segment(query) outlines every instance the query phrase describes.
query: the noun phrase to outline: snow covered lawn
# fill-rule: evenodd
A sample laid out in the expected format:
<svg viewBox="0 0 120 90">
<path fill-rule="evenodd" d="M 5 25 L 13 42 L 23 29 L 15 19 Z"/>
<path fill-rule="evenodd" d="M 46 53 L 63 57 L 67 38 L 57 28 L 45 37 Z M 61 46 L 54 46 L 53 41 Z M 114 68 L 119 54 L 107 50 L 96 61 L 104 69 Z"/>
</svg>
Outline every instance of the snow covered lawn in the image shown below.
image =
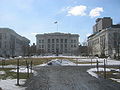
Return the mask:
<svg viewBox="0 0 120 90">
<path fill-rule="evenodd" d="M 92 76 L 98 78 L 98 75 L 94 72 L 98 72 L 97 71 L 97 68 L 92 68 L 86 71 Z M 104 68 L 99 68 L 98 70 L 100 71 L 104 71 Z M 106 68 L 106 71 L 112 71 L 108 68 Z"/>
<path fill-rule="evenodd" d="M 20 68 L 19 71 L 21 73 L 27 73 L 27 68 Z M 13 70 L 9 70 L 12 72 L 17 72 L 17 69 L 11 69 Z M 29 69 L 29 73 L 31 70 L 32 69 Z M 34 70 L 31 71 L 34 72 Z"/>
<path fill-rule="evenodd" d="M 0 71 L 0 75 L 5 74 L 5 71 Z"/>
<path fill-rule="evenodd" d="M 5 68 L 16 68 L 18 66 L 14 65 L 7 65 L 3 66 Z M 0 66 L 1 69 L 2 67 L 2 66 Z"/>
<path fill-rule="evenodd" d="M 120 83 L 120 70 L 116 68 L 106 68 L 106 72 L 108 72 L 106 74 L 107 78 L 118 82 Z M 92 76 L 96 78 L 100 78 L 99 77 L 97 73 L 97 68 L 90 68 L 92 69 L 88 69 L 87 72 Z M 101 75 L 102 77 L 104 70 L 104 68 L 99 68 L 98 71 L 99 71 L 99 75 Z"/>
<path fill-rule="evenodd" d="M 85 63 L 90 62 L 92 63 L 87 64 L 83 64 L 84 65 L 88 66 L 92 65 L 96 65 L 95 61 L 96 63 L 98 59 L 99 65 L 104 65 L 104 59 L 100 58 L 96 58 L 92 59 L 88 58 L 80 59 L 81 58 L 78 59 L 73 59 L 76 60 L 78 62 L 87 62 Z M 120 61 L 115 60 L 105 59 L 106 61 L 106 65 L 120 65 Z M 83 65 L 81 64 L 79 64 L 77 65 Z"/>
<path fill-rule="evenodd" d="M 7 79 L 5 80 L 0 80 L 0 86 L 2 89 L 3 90 L 25 90 L 25 87 L 17 86 L 16 85 L 17 80 L 15 79 Z M 25 83 L 25 79 L 20 79 L 20 85 L 24 84 Z"/>
<path fill-rule="evenodd" d="M 119 83 L 120 83 L 120 79 L 110 78 L 110 79 L 115 81 Z"/>
</svg>

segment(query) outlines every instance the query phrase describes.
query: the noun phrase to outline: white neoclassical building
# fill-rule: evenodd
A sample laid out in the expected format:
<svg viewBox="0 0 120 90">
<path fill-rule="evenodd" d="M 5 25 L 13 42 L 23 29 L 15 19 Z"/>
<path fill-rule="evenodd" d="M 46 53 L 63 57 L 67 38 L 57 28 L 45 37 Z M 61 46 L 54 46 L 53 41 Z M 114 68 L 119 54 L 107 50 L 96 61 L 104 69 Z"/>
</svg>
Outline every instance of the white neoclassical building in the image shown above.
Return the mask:
<svg viewBox="0 0 120 90">
<path fill-rule="evenodd" d="M 99 18 L 96 20 L 96 24 L 93 27 L 93 34 L 88 37 L 88 41 L 89 53 L 92 55 L 96 55 L 100 56 L 102 55 L 114 57 L 115 56 L 120 56 L 120 24 L 114 25 L 112 23 L 112 19 L 109 17 L 105 17 L 103 18 Z"/>
<path fill-rule="evenodd" d="M 52 33 L 38 34 L 36 36 L 36 40 L 37 50 L 39 53 L 39 54 L 43 53 L 50 54 L 56 54 L 58 52 L 59 54 L 68 55 L 72 55 L 70 54 L 74 53 L 74 51 L 78 49 L 79 41 L 79 36 L 78 34 L 74 34 L 66 33 L 54 32 L 56 33 Z"/>
</svg>

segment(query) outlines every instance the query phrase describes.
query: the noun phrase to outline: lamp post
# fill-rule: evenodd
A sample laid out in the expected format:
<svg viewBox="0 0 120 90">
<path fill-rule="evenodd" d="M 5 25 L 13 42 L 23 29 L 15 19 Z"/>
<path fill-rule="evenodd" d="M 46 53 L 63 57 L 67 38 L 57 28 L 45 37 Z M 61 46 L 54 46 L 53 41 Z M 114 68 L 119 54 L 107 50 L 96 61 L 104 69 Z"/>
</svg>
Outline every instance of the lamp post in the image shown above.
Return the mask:
<svg viewBox="0 0 120 90">
<path fill-rule="evenodd" d="M 119 58 L 119 48 L 120 42 L 118 42 L 118 60 Z"/>
<path fill-rule="evenodd" d="M 19 85 L 19 59 L 17 59 L 17 85 Z"/>
</svg>

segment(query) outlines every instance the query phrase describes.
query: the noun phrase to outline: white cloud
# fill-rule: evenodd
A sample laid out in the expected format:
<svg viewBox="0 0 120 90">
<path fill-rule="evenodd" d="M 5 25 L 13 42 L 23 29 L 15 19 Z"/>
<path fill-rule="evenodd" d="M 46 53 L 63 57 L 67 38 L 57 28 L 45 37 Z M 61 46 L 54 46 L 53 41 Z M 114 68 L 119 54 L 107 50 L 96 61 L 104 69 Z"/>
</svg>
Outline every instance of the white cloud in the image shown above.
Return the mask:
<svg viewBox="0 0 120 90">
<path fill-rule="evenodd" d="M 73 16 L 71 15 L 76 16 L 85 16 L 87 14 L 85 12 L 87 8 L 87 6 L 81 5 L 79 6 L 77 6 L 69 8 L 68 13 L 67 17 L 68 16 Z"/>
<path fill-rule="evenodd" d="M 103 8 L 101 7 L 97 7 L 93 9 L 92 9 L 89 14 L 89 16 L 93 18 L 93 17 L 100 16 L 100 13 L 103 12 Z"/>
<path fill-rule="evenodd" d="M 69 5 L 68 7 L 65 7 L 60 10 L 60 12 L 64 12 L 69 10 L 70 9 Z"/>
</svg>

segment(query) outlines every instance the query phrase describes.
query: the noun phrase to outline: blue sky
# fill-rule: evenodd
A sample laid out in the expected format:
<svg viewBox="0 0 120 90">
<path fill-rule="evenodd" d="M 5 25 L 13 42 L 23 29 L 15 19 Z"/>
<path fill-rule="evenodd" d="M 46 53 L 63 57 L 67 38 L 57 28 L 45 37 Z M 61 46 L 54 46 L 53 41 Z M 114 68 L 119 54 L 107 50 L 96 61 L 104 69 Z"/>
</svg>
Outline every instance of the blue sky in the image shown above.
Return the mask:
<svg viewBox="0 0 120 90">
<path fill-rule="evenodd" d="M 85 38 L 92 33 L 92 27 L 95 23 L 95 19 L 99 17 L 110 17 L 113 19 L 113 23 L 115 24 L 120 23 L 120 0 L 0 0 L 0 26 L 1 28 L 5 27 L 10 28 L 14 30 L 21 35 L 26 37 L 31 40 L 31 43 L 36 42 L 35 39 L 35 34 L 40 33 L 60 32 L 71 33 L 76 33 L 80 35 L 80 42 L 82 42 L 87 39 Z M 57 25 L 53 23 L 56 21 L 57 21 L 58 27 L 58 31 L 57 29 Z"/>
</svg>

